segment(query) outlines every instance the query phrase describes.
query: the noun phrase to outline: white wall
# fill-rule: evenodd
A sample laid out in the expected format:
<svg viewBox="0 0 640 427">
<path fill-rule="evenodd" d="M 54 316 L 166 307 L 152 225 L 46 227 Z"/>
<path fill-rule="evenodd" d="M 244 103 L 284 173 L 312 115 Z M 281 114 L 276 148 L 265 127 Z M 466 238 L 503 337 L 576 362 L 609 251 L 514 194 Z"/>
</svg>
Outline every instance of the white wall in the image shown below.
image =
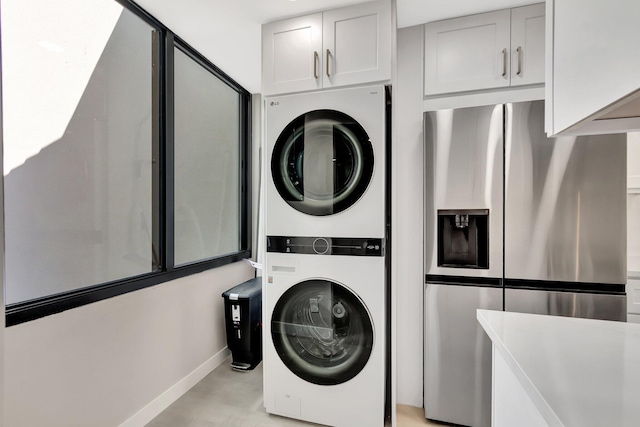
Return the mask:
<svg viewBox="0 0 640 427">
<path fill-rule="evenodd" d="M 4 369 L 5 371 L 4 357 L 5 314 L 4 291 L 4 200 L 3 191 L 4 185 L 2 169 L 3 159 L 3 141 L 2 132 L 0 132 L 0 427 L 4 427 L 4 387 Z M 2 113 L 2 108 L 0 105 L 0 129 L 2 129 L 3 116 Z M 0 83 L 0 99 L 2 99 L 2 88 Z M 0 82 L 2 75 L 0 64 Z"/>
<path fill-rule="evenodd" d="M 118 426 L 203 364 L 213 365 L 227 355 L 222 292 L 254 276 L 253 271 L 245 262 L 240 262 L 71 310 L 8 328 L 5 336 L 6 396 L 6 423 L 12 426 L 87 427 Z M 138 414 L 136 420 L 145 422 L 145 414 Z"/>
<path fill-rule="evenodd" d="M 3 180 L 2 173 L 0 173 L 0 427 L 4 426 L 5 413 L 4 408 L 4 394 L 5 384 L 4 377 L 5 365 L 4 361 L 5 345 L 4 341 L 5 331 L 5 315 L 4 292 L 4 243 L 4 217 L 3 213 L 4 209 L 4 205 L 2 196 Z M 2 164 L 2 144 L 0 138 L 0 164 Z"/>
<path fill-rule="evenodd" d="M 5 369 L 4 356 L 5 314 L 4 291 L 4 200 L 4 196 L 3 192 L 4 187 L 3 160 L 3 132 L 0 132 L 0 427 L 4 426 L 5 413 L 4 408 L 4 391 L 5 387 L 4 374 Z M 3 119 L 2 107 L 0 104 L 0 129 L 2 129 Z M 0 62 L 0 81 L 2 80 L 2 66 Z M 2 99 L 2 84 L 0 83 L 0 99 Z M 0 60 L 2 56 L 0 52 Z"/>
<path fill-rule="evenodd" d="M 394 284 L 396 291 L 396 349 L 397 403 L 419 407 L 423 407 L 423 299 L 424 277 L 423 267 L 424 205 L 424 184 L 423 173 L 424 151 L 422 128 L 422 47 L 423 33 L 421 25 L 397 30 L 397 82 L 393 90 L 393 102 L 395 138 L 393 142 L 393 230 Z"/>
</svg>

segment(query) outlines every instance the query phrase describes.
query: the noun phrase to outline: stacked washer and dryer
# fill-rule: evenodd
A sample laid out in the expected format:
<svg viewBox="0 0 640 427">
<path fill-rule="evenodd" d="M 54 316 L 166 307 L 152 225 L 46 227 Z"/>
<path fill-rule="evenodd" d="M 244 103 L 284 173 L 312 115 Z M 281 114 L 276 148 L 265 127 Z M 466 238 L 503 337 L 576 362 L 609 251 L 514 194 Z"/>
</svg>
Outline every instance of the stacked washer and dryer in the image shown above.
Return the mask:
<svg viewBox="0 0 640 427">
<path fill-rule="evenodd" d="M 387 94 L 385 86 L 375 86 L 266 98 L 266 137 L 264 161 L 266 250 L 263 279 L 264 404 L 267 412 L 331 426 L 383 426 L 385 415 L 387 356 L 387 206 L 386 139 L 387 131 Z"/>
</svg>

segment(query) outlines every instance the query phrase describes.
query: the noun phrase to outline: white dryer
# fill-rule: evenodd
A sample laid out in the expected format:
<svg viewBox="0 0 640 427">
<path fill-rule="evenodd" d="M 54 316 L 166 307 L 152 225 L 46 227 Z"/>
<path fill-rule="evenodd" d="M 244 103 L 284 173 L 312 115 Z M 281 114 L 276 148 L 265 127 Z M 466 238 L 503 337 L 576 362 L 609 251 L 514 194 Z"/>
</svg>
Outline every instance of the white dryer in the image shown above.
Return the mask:
<svg viewBox="0 0 640 427">
<path fill-rule="evenodd" d="M 386 87 L 372 86 L 266 98 L 266 146 L 263 171 L 266 190 L 266 234 L 280 236 L 384 237 L 385 228 L 386 146 Z"/>
<path fill-rule="evenodd" d="M 263 328 L 264 402 L 267 412 L 330 426 L 349 427 L 356 426 L 383 427 L 385 414 L 386 354 L 385 260 L 382 239 L 316 239 L 277 237 L 266 257 L 267 270 L 263 280 L 263 305 L 265 316 Z M 337 252 L 352 256 L 334 256 Z"/>
</svg>

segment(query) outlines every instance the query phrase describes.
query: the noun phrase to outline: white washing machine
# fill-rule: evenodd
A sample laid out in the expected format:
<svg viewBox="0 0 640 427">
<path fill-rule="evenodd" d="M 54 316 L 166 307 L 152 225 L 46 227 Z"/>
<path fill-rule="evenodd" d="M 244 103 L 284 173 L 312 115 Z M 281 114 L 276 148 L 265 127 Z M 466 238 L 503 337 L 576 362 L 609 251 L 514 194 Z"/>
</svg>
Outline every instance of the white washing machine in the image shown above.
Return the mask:
<svg viewBox="0 0 640 427">
<path fill-rule="evenodd" d="M 344 427 L 363 426 L 372 427 L 383 426 L 385 413 L 385 362 L 386 354 L 385 261 L 382 239 L 313 239 L 281 237 L 267 254 L 267 270 L 263 280 L 263 303 L 265 318 L 263 328 L 264 402 L 267 412 L 326 425 Z M 350 251 L 350 256 L 334 255 Z M 303 253 L 312 250 L 317 254 Z"/>
<path fill-rule="evenodd" d="M 265 226 L 267 235 L 286 236 L 383 237 L 385 232 L 386 142 L 386 87 L 372 86 L 266 98 L 266 146 L 263 169 L 266 192 L 266 213 Z"/>
</svg>

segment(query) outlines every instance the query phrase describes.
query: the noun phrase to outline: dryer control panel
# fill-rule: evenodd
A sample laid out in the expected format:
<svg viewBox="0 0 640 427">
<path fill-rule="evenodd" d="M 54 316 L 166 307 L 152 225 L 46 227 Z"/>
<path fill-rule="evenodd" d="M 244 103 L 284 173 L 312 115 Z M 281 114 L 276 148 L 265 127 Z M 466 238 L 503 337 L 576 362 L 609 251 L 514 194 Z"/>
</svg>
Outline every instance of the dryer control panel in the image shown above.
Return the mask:
<svg viewBox="0 0 640 427">
<path fill-rule="evenodd" d="M 304 254 L 331 255 L 366 256 L 384 256 L 384 239 L 376 238 L 342 238 L 320 237 L 297 237 L 275 236 L 267 236 L 267 252 Z"/>
</svg>

